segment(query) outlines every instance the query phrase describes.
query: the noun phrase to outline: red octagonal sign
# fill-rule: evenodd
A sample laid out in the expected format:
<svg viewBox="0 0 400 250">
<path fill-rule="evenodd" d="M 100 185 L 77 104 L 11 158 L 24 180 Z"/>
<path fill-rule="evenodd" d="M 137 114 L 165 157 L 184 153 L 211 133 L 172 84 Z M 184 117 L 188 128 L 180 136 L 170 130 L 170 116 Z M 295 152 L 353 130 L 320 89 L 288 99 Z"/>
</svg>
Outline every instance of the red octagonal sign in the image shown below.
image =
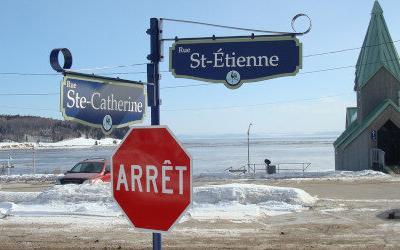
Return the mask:
<svg viewBox="0 0 400 250">
<path fill-rule="evenodd" d="M 131 129 L 112 156 L 112 166 L 111 170 L 112 180 L 113 197 L 135 228 L 156 231 L 169 231 L 189 207 L 192 200 L 192 178 L 191 159 L 189 155 L 166 126 L 152 126 L 150 127 L 135 127 Z"/>
</svg>

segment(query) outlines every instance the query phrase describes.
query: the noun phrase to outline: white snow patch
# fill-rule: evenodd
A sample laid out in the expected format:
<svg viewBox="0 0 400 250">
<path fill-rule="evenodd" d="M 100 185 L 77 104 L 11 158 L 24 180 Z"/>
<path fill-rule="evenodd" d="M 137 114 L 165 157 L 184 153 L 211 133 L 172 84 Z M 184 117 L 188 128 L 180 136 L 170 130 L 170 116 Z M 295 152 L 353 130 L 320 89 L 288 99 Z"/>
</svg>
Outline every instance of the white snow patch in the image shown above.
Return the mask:
<svg viewBox="0 0 400 250">
<path fill-rule="evenodd" d="M 12 205 L 8 213 L 17 216 L 66 216 L 71 215 L 94 216 L 102 216 L 106 217 L 113 216 L 120 216 L 121 213 L 112 199 L 110 185 L 106 184 L 90 185 L 91 184 L 77 185 L 70 184 L 68 185 L 56 185 L 42 192 L 0 192 L 0 207 Z"/>
<path fill-rule="evenodd" d="M 0 142 L 0 150 L 18 149 L 32 149 L 32 148 L 37 146 L 37 143 L 33 143 L 25 142 L 27 143 L 10 142 Z"/>
<path fill-rule="evenodd" d="M 250 184 L 246 184 L 232 183 L 234 184 L 216 185 L 204 186 L 195 188 L 194 197 L 194 201 L 198 203 L 215 204 L 222 202 L 237 202 L 241 204 L 257 204 L 269 201 L 283 202 L 289 204 L 310 206 L 314 204 L 317 199 L 311 196 L 303 190 L 295 188 L 277 187 L 273 186 Z"/>
<path fill-rule="evenodd" d="M 317 200 L 301 189 L 249 184 L 228 184 L 226 185 L 218 185 L 195 187 L 193 191 L 193 196 L 194 204 L 182 221 L 193 219 L 201 220 L 220 219 L 226 219 L 239 222 L 256 219 L 259 216 L 263 216 L 267 215 L 271 216 L 305 210 L 310 206 L 314 205 Z M 88 184 L 76 185 L 56 185 L 42 192 L 0 192 L 0 208 L 2 214 L 17 216 L 39 217 L 48 216 L 72 216 L 122 217 L 122 213 L 111 197 L 111 189 L 110 184 L 103 183 L 95 185 Z"/>
<path fill-rule="evenodd" d="M 378 211 L 378 209 L 370 208 L 357 208 L 359 209 L 354 209 L 355 211 L 368 212 L 373 212 Z"/>
<path fill-rule="evenodd" d="M 12 208 L 13 204 L 14 203 L 8 202 L 1 202 L 0 204 L 0 218 L 4 217 L 2 216 L 1 215 L 9 215 L 10 209 Z"/>
<path fill-rule="evenodd" d="M 118 145 L 121 141 L 122 140 L 110 138 L 106 138 L 99 140 L 97 140 L 89 138 L 73 138 L 75 139 L 71 139 L 53 143 L 41 143 L 40 142 L 39 147 L 50 148 L 54 148 L 75 147 L 83 147 L 102 146 L 114 146 Z"/>
<path fill-rule="evenodd" d="M 84 138 L 83 137 L 79 138 L 69 139 L 57 142 L 52 143 L 48 142 L 29 143 L 7 142 L 0 142 L 0 150 L 17 149 L 33 149 L 33 148 L 37 149 L 60 148 L 84 148 L 98 146 L 115 146 L 119 144 L 122 140 L 111 138 L 106 138 L 98 140 L 90 138 Z"/>
<path fill-rule="evenodd" d="M 288 179 L 301 181 L 310 180 L 308 181 L 319 180 L 329 180 L 334 181 L 338 180 L 345 181 L 352 181 L 358 179 L 386 179 L 393 178 L 392 176 L 378 171 L 368 170 L 361 171 L 337 171 L 315 172 L 284 172 L 273 174 L 269 174 L 260 172 L 256 173 L 241 174 L 225 172 L 211 173 L 213 172 L 207 173 L 196 174 L 193 179 L 210 180 L 217 180 L 236 179 L 240 180 L 247 179 L 266 179 L 283 180 Z"/>
<path fill-rule="evenodd" d="M 0 202 L 11 202 L 15 203 L 26 202 L 30 202 L 37 198 L 40 194 L 40 192 L 13 192 L 1 191 L 0 194 Z"/>
<path fill-rule="evenodd" d="M 195 188 L 194 195 L 194 203 L 193 207 L 189 212 L 187 216 L 191 218 L 200 220 L 209 219 L 249 220 L 259 216 L 267 215 L 271 216 L 294 212 L 303 210 L 310 206 L 314 205 L 317 200 L 317 198 L 311 196 L 303 190 L 295 188 L 290 188 L 250 184 L 236 184 L 214 185 Z"/>
<path fill-rule="evenodd" d="M 0 182 L 21 182 L 34 181 L 41 182 L 50 181 L 54 181 L 58 178 L 64 175 L 62 174 L 23 174 L 19 175 L 0 175 Z"/>
<path fill-rule="evenodd" d="M 341 207 L 335 207 L 337 208 L 332 208 L 319 210 L 322 212 L 339 212 L 348 210 L 348 209 Z"/>
</svg>

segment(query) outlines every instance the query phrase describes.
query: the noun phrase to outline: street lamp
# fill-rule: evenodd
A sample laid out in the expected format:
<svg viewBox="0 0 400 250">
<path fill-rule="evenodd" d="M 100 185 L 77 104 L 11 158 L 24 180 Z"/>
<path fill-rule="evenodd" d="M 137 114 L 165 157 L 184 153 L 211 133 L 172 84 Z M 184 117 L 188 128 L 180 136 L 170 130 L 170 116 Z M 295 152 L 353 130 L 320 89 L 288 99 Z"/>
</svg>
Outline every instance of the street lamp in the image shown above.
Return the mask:
<svg viewBox="0 0 400 250">
<path fill-rule="evenodd" d="M 249 123 L 247 134 L 248 150 L 247 159 L 248 157 L 247 161 L 248 159 L 247 167 L 248 165 L 248 172 L 250 172 L 250 149 L 249 151 L 250 142 L 249 138 L 250 134 L 250 128 L 252 125 L 252 123 Z"/>
</svg>

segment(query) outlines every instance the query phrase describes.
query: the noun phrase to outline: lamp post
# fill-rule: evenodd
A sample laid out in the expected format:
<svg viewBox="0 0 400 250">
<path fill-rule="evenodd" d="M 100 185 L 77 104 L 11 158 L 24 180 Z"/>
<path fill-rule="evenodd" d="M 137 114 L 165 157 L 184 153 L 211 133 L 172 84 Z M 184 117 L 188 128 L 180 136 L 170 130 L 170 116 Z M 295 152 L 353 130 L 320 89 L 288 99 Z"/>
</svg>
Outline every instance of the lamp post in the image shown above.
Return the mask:
<svg viewBox="0 0 400 250">
<path fill-rule="evenodd" d="M 12 159 L 10 154 L 8 154 L 7 166 L 8 172 L 7 170 L 7 175 L 10 176 L 11 172 L 11 167 L 12 167 L 11 163 L 11 159 Z"/>
<path fill-rule="evenodd" d="M 250 142 L 249 138 L 250 134 L 250 128 L 252 125 L 252 123 L 249 123 L 247 134 L 248 153 L 247 156 L 248 160 L 247 158 L 248 162 L 247 164 L 248 168 L 248 172 L 250 172 L 250 149 L 249 151 L 250 146 Z"/>
<path fill-rule="evenodd" d="M 33 144 L 32 149 L 32 164 L 33 172 L 34 176 L 36 174 L 35 163 L 35 147 Z"/>
</svg>

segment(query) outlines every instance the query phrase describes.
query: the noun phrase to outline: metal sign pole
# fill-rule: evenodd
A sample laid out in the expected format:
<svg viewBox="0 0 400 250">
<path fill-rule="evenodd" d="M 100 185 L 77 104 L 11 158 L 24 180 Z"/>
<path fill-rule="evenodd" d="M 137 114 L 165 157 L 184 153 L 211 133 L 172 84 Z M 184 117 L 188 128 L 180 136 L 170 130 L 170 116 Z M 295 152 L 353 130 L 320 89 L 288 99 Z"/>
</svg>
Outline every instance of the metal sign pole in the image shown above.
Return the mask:
<svg viewBox="0 0 400 250">
<path fill-rule="evenodd" d="M 150 27 L 146 33 L 150 35 L 150 49 L 151 53 L 146 58 L 152 62 L 147 65 L 147 82 L 152 84 L 147 85 L 148 97 L 148 105 L 151 106 L 151 125 L 160 125 L 160 115 L 159 80 L 159 63 L 161 58 L 160 51 L 161 47 L 160 38 L 159 20 L 156 18 L 150 18 Z M 152 240 L 153 238 L 153 250 L 162 250 L 162 237 L 160 233 L 153 233 Z"/>
</svg>

